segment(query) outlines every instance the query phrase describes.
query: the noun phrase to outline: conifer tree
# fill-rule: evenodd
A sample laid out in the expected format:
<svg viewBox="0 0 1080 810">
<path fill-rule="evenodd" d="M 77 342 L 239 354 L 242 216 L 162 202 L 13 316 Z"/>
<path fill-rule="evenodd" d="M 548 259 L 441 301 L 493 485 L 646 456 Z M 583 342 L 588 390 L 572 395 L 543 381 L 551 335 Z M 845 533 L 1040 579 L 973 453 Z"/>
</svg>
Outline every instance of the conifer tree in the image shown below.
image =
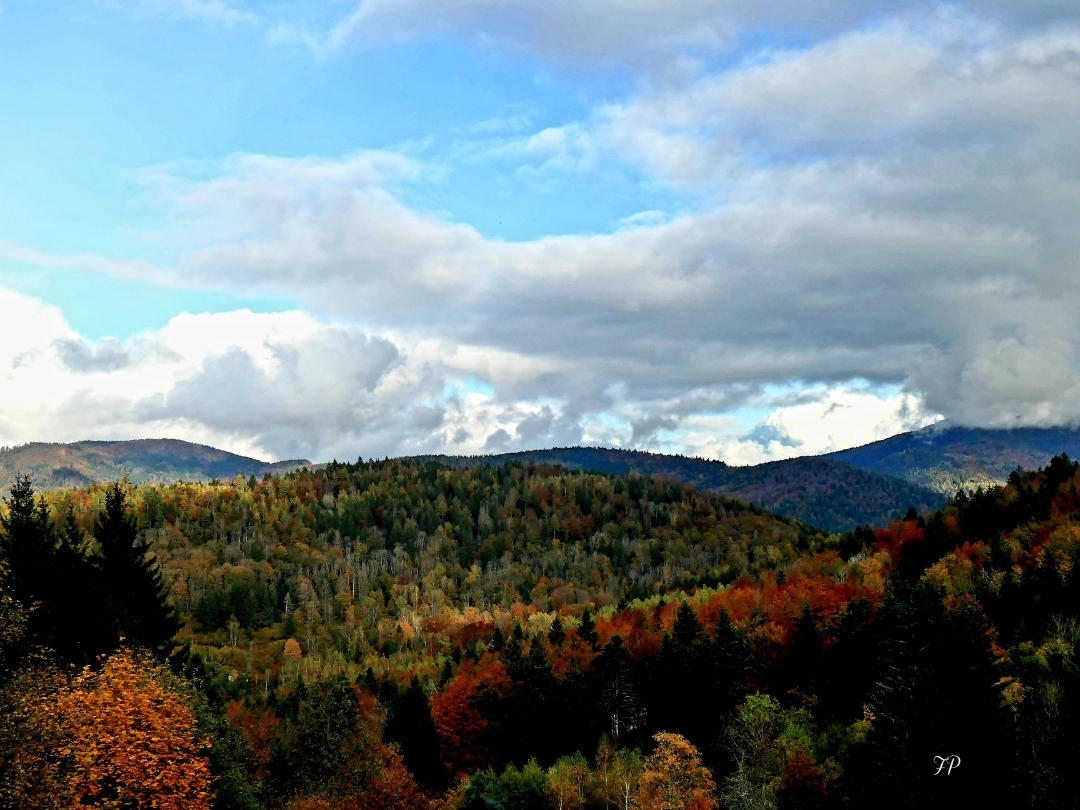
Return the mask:
<svg viewBox="0 0 1080 810">
<path fill-rule="evenodd" d="M 31 611 L 26 631 L 37 643 L 51 643 L 51 587 L 49 582 L 56 552 L 56 544 L 50 529 L 48 509 L 43 500 L 35 501 L 33 485 L 29 476 L 17 475 L 7 499 L 8 515 L 0 515 L 0 524 L 3 555 L 9 568 L 8 584 L 12 598 Z"/>
<path fill-rule="evenodd" d="M 446 787 L 446 769 L 441 757 L 439 736 L 434 723 L 430 701 L 423 689 L 418 678 L 414 676 L 410 685 L 389 709 L 384 735 L 386 741 L 397 743 L 406 766 L 422 788 L 431 789 Z"/>
<path fill-rule="evenodd" d="M 101 548 L 101 556 L 98 562 L 101 579 L 108 602 L 107 611 L 110 632 L 116 642 L 122 636 L 128 643 L 161 652 L 171 639 L 178 627 L 174 614 L 166 600 L 166 593 L 160 570 L 155 562 L 147 559 L 148 546 L 139 536 L 133 518 L 127 514 L 125 493 L 117 482 L 106 490 L 104 513 L 95 521 L 94 534 Z"/>
<path fill-rule="evenodd" d="M 596 648 L 599 638 L 595 630 L 595 622 L 590 611 L 587 607 L 582 616 L 580 625 L 578 629 L 578 636 L 587 643 L 594 649 Z"/>
<path fill-rule="evenodd" d="M 704 636 L 704 631 L 694 609 L 688 601 L 683 601 L 677 611 L 673 632 L 674 640 L 679 647 L 686 649 L 693 647 L 696 642 Z"/>
<path fill-rule="evenodd" d="M 506 644 L 504 635 L 500 627 L 496 625 L 493 633 L 492 640 L 489 646 L 490 651 L 497 653 L 500 652 L 504 649 Z"/>
<path fill-rule="evenodd" d="M 557 614 L 549 630 L 548 637 L 549 642 L 555 647 L 560 647 L 565 639 L 565 630 L 560 618 Z"/>
<path fill-rule="evenodd" d="M 113 649 L 104 634 L 100 613 L 91 609 L 100 592 L 97 572 L 87 554 L 85 536 L 76 519 L 73 507 L 69 504 L 54 554 L 55 570 L 55 588 L 51 600 L 52 608 L 56 615 L 54 642 L 58 657 L 64 662 L 87 664 L 97 656 Z"/>
</svg>

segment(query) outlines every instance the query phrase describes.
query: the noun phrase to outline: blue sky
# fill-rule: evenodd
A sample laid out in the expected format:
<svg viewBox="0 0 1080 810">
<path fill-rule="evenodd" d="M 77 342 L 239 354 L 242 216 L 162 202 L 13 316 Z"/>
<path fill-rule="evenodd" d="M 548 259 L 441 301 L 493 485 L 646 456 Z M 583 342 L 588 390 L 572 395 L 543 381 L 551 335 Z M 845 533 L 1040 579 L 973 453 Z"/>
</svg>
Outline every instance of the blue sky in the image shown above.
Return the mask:
<svg viewBox="0 0 1080 810">
<path fill-rule="evenodd" d="M 981 425 L 1052 424 L 1080 418 L 1075 232 L 1078 19 L 1052 4 L 850 4 L 627 0 L 536 2 L 382 0 L 257 4 L 218 0 L 121 0 L 52 4 L 14 1 L 0 13 L 0 289 L 8 313 L 0 359 L 0 443 L 171 435 L 268 457 L 488 451 L 586 442 L 699 454 L 741 463 L 850 446 L 942 419 Z"/>
</svg>

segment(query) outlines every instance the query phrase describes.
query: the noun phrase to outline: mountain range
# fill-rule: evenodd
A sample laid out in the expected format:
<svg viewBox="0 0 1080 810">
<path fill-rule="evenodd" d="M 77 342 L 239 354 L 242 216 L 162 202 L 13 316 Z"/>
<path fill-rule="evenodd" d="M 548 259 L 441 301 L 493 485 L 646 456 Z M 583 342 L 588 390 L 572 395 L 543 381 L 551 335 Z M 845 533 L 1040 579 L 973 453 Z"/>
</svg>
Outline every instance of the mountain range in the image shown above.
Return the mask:
<svg viewBox="0 0 1080 810">
<path fill-rule="evenodd" d="M 1053 456 L 1065 453 L 1074 458 L 1080 457 L 1080 430 L 1074 427 L 997 429 L 980 429 L 938 423 L 917 431 L 904 433 L 859 447 L 827 454 L 826 458 L 894 477 L 950 495 L 960 488 L 971 489 L 1002 484 L 1016 468 L 1035 469 L 1046 465 Z"/>
<path fill-rule="evenodd" d="M 883 526 L 912 507 L 921 514 L 938 508 L 960 488 L 971 489 L 1003 483 L 1017 466 L 1033 469 L 1046 465 L 1053 456 L 1061 453 L 1080 458 L 1080 430 L 1073 428 L 1022 428 L 1007 430 L 969 428 L 942 423 L 824 456 L 810 456 L 739 467 L 719 461 L 638 451 L 592 447 L 569 447 L 480 456 L 417 455 L 416 460 L 434 461 L 454 467 L 495 466 L 512 461 L 562 465 L 567 468 L 623 475 L 631 473 L 660 476 L 707 491 L 719 492 L 828 531 L 846 532 L 858 525 Z M 101 483 L 126 476 L 135 484 L 188 480 L 233 479 L 237 474 L 263 476 L 315 465 L 303 458 L 271 463 L 180 440 L 156 439 L 128 441 L 84 441 L 71 444 L 35 443 L 0 450 L 0 486 L 5 489 L 16 473 L 30 474 L 39 490 Z"/>
<path fill-rule="evenodd" d="M 616 475 L 634 473 L 664 477 L 702 490 L 718 492 L 829 531 L 847 531 L 859 525 L 883 526 L 912 507 L 921 513 L 940 508 L 946 500 L 941 493 L 890 476 L 826 458 L 810 456 L 736 468 L 720 461 L 638 451 L 588 447 L 570 447 L 486 456 L 459 457 L 438 455 L 416 457 L 422 461 L 433 461 L 456 467 L 503 464 L 511 461 L 561 465 L 573 470 L 589 470 Z"/>
<path fill-rule="evenodd" d="M 126 475 L 132 483 L 169 483 L 178 480 L 233 479 L 237 474 L 259 476 L 284 472 L 312 464 L 305 460 L 292 460 L 269 463 L 203 445 L 172 439 L 145 439 L 129 441 L 83 441 L 69 444 L 51 443 L 33 443 L 0 450 L 0 488 L 6 489 L 16 474 L 30 475 L 36 488 L 44 490 L 80 486 L 121 479 Z"/>
</svg>

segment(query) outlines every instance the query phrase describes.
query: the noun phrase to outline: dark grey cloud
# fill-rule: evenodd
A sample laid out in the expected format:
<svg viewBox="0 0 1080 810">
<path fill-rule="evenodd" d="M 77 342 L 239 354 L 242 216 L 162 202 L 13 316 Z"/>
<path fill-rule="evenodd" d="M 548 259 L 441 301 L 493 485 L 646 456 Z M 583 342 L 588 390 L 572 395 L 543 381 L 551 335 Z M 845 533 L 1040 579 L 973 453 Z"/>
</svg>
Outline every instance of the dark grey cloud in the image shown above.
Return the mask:
<svg viewBox="0 0 1080 810">
<path fill-rule="evenodd" d="M 191 420 L 217 433 L 247 437 L 280 457 L 322 458 L 330 449 L 349 450 L 349 440 L 378 436 L 380 431 L 399 432 L 402 424 L 384 397 L 372 394 L 400 357 L 393 343 L 347 330 L 329 328 L 313 336 L 271 346 L 272 364 L 262 363 L 241 347 L 233 347 L 204 361 L 196 373 L 180 381 L 164 393 L 146 401 L 140 406 L 139 419 L 149 422 L 177 419 Z"/>
</svg>

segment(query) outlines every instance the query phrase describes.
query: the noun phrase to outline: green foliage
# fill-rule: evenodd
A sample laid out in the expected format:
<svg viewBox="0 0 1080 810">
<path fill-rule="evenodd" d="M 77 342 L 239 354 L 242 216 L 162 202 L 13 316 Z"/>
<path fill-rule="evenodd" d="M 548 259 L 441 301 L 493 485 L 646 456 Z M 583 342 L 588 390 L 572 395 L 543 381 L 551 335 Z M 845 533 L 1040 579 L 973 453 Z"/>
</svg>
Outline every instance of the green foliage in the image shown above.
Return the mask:
<svg viewBox="0 0 1080 810">
<path fill-rule="evenodd" d="M 239 731 L 231 724 L 221 707 L 212 705 L 204 696 L 199 696 L 194 705 L 198 734 L 202 737 L 209 737 L 211 745 L 208 754 L 211 773 L 214 777 L 214 810 L 260 810 L 261 805 L 258 799 L 258 786 L 252 783 L 250 776 L 254 770 L 253 756 L 249 746 Z"/>
<path fill-rule="evenodd" d="M 275 792 L 280 795 L 326 793 L 344 795 L 371 778 L 371 750 L 376 743 L 360 712 L 355 687 L 343 677 L 322 681 L 310 687 L 299 688 L 293 692 L 293 706 L 284 710 L 283 728 L 274 741 L 271 763 Z"/>
<path fill-rule="evenodd" d="M 551 810 L 551 792 L 547 774 L 531 759 L 520 771 L 511 764 L 498 776 L 490 769 L 473 774 L 464 793 L 462 802 L 459 806 L 460 810 L 490 810 L 495 807 L 504 810 Z"/>
</svg>

